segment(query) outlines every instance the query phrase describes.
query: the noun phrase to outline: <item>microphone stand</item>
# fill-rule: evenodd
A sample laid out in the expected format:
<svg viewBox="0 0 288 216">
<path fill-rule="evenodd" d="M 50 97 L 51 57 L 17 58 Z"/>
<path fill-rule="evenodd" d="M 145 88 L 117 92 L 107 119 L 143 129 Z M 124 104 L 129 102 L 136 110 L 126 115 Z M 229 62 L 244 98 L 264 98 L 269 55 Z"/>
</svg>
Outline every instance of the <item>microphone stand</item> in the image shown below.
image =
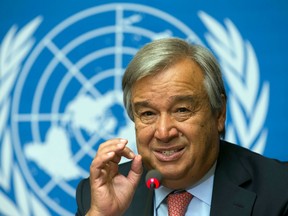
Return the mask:
<svg viewBox="0 0 288 216">
<path fill-rule="evenodd" d="M 154 198 L 153 200 L 154 194 L 154 187 L 150 187 L 152 188 L 150 189 L 149 190 L 148 196 L 145 209 L 145 216 L 150 216 L 154 215 Z"/>
</svg>

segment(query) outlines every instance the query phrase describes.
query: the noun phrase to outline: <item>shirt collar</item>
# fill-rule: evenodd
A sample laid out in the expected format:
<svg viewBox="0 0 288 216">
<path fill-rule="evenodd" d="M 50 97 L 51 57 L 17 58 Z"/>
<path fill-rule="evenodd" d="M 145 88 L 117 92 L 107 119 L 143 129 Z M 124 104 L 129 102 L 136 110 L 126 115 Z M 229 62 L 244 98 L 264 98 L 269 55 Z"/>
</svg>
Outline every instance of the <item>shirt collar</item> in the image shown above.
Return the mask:
<svg viewBox="0 0 288 216">
<path fill-rule="evenodd" d="M 207 204 L 207 205 L 211 206 L 212 193 L 213 189 L 214 176 L 216 165 L 216 161 L 213 166 L 210 169 L 203 177 L 203 178 L 194 185 L 192 187 L 185 189 L 189 192 L 195 197 L 196 197 Z"/>
</svg>

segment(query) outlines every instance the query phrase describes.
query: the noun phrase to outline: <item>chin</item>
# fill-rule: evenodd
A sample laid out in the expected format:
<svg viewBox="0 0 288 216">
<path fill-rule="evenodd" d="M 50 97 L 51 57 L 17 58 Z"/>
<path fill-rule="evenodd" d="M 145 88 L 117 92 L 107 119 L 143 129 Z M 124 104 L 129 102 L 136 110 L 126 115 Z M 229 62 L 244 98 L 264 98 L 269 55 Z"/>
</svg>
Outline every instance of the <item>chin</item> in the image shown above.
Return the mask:
<svg viewBox="0 0 288 216">
<path fill-rule="evenodd" d="M 157 169 L 163 176 L 163 178 L 171 179 L 175 180 L 181 178 L 185 175 L 185 172 L 174 166 L 169 166 L 169 165 L 167 166 L 162 166 L 161 168 Z"/>
</svg>

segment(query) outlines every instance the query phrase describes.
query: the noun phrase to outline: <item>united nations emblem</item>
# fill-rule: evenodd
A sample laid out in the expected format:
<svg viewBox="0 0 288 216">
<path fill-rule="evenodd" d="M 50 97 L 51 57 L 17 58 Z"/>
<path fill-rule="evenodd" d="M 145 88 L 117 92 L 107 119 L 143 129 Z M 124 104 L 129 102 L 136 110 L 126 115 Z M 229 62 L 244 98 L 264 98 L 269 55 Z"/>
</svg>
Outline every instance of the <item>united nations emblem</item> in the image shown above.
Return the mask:
<svg viewBox="0 0 288 216">
<path fill-rule="evenodd" d="M 0 200 L 4 200 L 12 208 L 8 212 L 14 215 L 29 215 L 36 212 L 46 215 L 55 213 L 61 215 L 72 215 L 75 210 L 75 188 L 80 179 L 89 176 L 89 167 L 100 143 L 114 137 L 123 137 L 129 139 L 129 147 L 136 151 L 133 125 L 126 114 L 122 104 L 121 79 L 126 66 L 132 57 L 143 44 L 162 37 L 176 36 L 186 39 L 190 42 L 209 46 L 219 58 L 230 94 L 229 99 L 230 110 L 227 125 L 228 139 L 260 152 L 265 148 L 267 132 L 264 127 L 269 99 L 269 86 L 266 82 L 259 88 L 259 73 L 256 56 L 251 45 L 242 39 L 236 27 L 227 19 L 224 26 L 204 12 L 199 12 L 200 19 L 207 28 L 206 43 L 201 40 L 193 30 L 173 16 L 154 8 L 135 4 L 108 4 L 87 9 L 68 18 L 55 27 L 32 48 L 34 32 L 40 27 L 42 18 L 39 17 L 29 23 L 19 32 L 13 27 L 2 42 L 0 60 L 6 64 L 1 67 L 2 75 L 1 80 L 4 84 L 1 90 L 0 98 L 2 115 L 10 116 L 0 120 L 1 158 L 5 158 L 0 168 L 2 180 L 0 184 L 5 191 L 9 190 L 12 178 L 16 187 L 22 191 L 15 190 L 15 200 L 0 192 Z M 13 62 L 8 56 L 9 51 L 19 55 Z M 250 118 L 247 125 L 247 116 L 253 116 L 254 111 L 258 119 Z M 0 212 L 5 214 L 6 210 L 0 206 Z M 235 55 L 229 55 L 227 51 L 233 51 Z M 26 197 L 31 197 L 29 202 Z M 237 93 L 241 88 L 241 94 Z"/>
</svg>

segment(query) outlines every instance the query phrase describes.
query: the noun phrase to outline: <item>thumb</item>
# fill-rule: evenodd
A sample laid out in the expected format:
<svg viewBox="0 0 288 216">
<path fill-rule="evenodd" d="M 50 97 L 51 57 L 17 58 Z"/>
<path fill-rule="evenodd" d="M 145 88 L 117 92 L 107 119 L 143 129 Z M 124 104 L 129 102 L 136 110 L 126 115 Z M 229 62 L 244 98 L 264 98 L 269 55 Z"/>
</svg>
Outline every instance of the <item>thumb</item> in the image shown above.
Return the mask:
<svg viewBox="0 0 288 216">
<path fill-rule="evenodd" d="M 130 181 L 135 188 L 138 184 L 140 180 L 141 176 L 143 172 L 142 161 L 142 157 L 140 155 L 136 155 L 132 162 L 130 171 L 129 172 L 127 177 Z"/>
</svg>

